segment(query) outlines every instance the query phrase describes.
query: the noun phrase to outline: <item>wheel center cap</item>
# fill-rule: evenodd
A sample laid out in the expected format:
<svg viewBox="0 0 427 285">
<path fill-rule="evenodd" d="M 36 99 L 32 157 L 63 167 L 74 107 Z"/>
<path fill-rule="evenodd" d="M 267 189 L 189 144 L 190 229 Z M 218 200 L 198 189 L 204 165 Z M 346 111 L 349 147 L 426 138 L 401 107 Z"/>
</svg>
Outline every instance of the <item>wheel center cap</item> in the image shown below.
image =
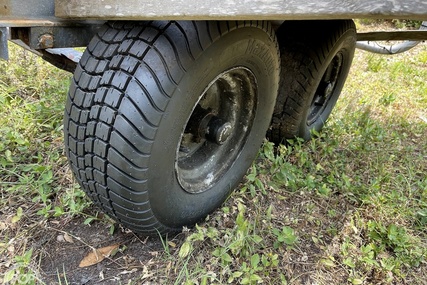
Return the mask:
<svg viewBox="0 0 427 285">
<path fill-rule="evenodd" d="M 228 138 L 229 138 L 231 134 L 233 129 L 231 124 L 228 122 L 224 122 L 222 119 L 215 117 L 213 118 L 212 118 L 208 125 L 207 136 L 207 138 L 216 143 L 220 145 L 226 142 Z"/>
</svg>

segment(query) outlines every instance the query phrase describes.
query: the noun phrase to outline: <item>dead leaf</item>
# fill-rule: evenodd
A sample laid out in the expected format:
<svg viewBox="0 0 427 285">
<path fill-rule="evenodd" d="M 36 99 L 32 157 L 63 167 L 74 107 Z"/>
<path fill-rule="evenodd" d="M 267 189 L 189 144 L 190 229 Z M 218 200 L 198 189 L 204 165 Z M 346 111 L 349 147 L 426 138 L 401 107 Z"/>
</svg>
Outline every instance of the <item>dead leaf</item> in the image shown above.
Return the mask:
<svg viewBox="0 0 427 285">
<path fill-rule="evenodd" d="M 64 236 L 65 241 L 67 241 L 69 243 L 74 243 L 74 241 L 72 237 L 67 233 L 65 233 Z"/>
<path fill-rule="evenodd" d="M 8 247 L 7 249 L 9 253 L 14 254 L 15 250 L 15 248 L 13 244 L 9 246 Z"/>
<path fill-rule="evenodd" d="M 0 222 L 0 230 L 5 230 L 7 227 L 6 223 L 2 222 Z"/>
<path fill-rule="evenodd" d="M 119 245 L 120 244 L 116 244 L 109 246 L 98 249 L 95 249 L 91 251 L 88 255 L 83 258 L 79 265 L 80 268 L 84 267 L 88 267 L 96 264 L 108 257 L 118 249 Z"/>
</svg>

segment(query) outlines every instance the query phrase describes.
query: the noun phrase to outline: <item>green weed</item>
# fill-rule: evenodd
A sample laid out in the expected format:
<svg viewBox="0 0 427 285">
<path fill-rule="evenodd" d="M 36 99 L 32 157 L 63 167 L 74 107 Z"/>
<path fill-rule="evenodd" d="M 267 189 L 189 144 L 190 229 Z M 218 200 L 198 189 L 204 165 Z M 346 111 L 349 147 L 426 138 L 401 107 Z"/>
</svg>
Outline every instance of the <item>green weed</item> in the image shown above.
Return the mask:
<svg viewBox="0 0 427 285">
<path fill-rule="evenodd" d="M 32 265 L 32 258 L 33 252 L 31 249 L 27 251 L 21 256 L 19 255 L 14 258 L 15 263 L 12 269 L 10 269 L 4 274 L 3 279 L 3 284 L 18 285 L 27 285 L 44 284 L 37 272 Z"/>
</svg>

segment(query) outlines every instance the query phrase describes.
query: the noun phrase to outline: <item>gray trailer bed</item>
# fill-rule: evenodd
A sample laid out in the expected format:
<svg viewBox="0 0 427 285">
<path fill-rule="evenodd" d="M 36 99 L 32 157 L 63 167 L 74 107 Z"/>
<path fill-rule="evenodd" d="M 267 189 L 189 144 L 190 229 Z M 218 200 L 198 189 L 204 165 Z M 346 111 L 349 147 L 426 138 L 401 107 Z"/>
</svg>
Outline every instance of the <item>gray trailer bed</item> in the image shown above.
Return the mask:
<svg viewBox="0 0 427 285">
<path fill-rule="evenodd" d="M 82 0 L 56 0 L 56 15 L 61 18 L 106 19 L 172 19 L 205 20 L 210 19 L 217 20 L 221 19 L 258 20 L 286 20 L 329 19 L 374 18 L 399 18 L 422 19 L 427 18 L 427 1 L 420 0 L 410 1 L 382 0 L 312 0 L 308 1 L 294 0 L 227 0 L 223 1 L 213 0 L 165 0 L 161 1 L 153 0 L 136 1 L 130 0 L 94 0 L 90 1 Z"/>
<path fill-rule="evenodd" d="M 130 0 L 32 0 L 0 0 L 0 26 L 43 25 L 48 25 L 60 22 L 64 19 L 97 19 L 110 20 L 114 19 L 143 20 L 165 19 L 170 20 L 176 19 L 183 20 L 216 20 L 220 19 L 233 20 L 289 20 L 370 18 L 383 19 L 390 18 L 415 19 L 424 20 L 427 16 L 427 1 L 421 0 L 408 1 L 400 0 L 319 0 L 315 1 L 287 0 L 227 0 L 223 1 L 213 0 L 165 0 L 161 1 L 153 0 L 142 0 L 138 1 Z"/>
</svg>

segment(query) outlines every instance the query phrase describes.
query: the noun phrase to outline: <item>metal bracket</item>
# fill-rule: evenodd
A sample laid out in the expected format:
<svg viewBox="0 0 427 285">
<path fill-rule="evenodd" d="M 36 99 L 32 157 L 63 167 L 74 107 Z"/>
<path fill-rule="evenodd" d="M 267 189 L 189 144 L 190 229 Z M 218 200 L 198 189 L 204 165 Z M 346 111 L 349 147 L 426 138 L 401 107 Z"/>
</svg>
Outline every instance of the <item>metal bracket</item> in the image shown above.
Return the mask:
<svg viewBox="0 0 427 285">
<path fill-rule="evenodd" d="M 19 39 L 26 43 L 31 48 L 36 50 L 54 48 L 77 47 L 86 47 L 94 35 L 102 25 L 97 25 L 87 25 L 65 26 L 30 27 L 15 27 L 11 28 L 11 40 Z"/>
<path fill-rule="evenodd" d="M 74 73 L 76 67 L 82 56 L 82 52 L 77 51 L 71 48 L 60 48 L 56 49 L 51 49 L 41 50 L 42 54 L 43 54 L 42 58 L 56 67 L 69 72 Z"/>
<path fill-rule="evenodd" d="M 8 28 L 4 27 L 0 27 L 0 58 L 3 59 L 7 60 L 9 59 L 8 46 L 8 41 L 7 43 L 8 37 Z"/>
<path fill-rule="evenodd" d="M 391 31 L 379 32 L 375 32 L 357 33 L 357 41 L 388 41 L 403 40 L 407 40 L 418 41 L 427 40 L 427 29 L 424 28 L 419 30 L 411 31 Z"/>
</svg>

